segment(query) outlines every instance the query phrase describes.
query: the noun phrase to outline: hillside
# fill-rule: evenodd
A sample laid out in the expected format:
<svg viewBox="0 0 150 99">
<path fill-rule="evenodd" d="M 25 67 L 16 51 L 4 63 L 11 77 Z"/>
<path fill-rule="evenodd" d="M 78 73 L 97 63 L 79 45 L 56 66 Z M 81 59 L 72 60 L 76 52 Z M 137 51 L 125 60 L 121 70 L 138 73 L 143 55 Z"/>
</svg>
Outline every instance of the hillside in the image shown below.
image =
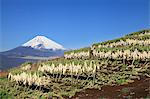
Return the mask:
<svg viewBox="0 0 150 99">
<path fill-rule="evenodd" d="M 0 98 L 14 98 L 12 97 L 21 98 L 66 98 L 81 99 L 79 98 L 86 99 L 90 99 L 90 97 L 95 97 L 95 99 L 102 98 L 149 98 L 150 94 L 149 93 L 149 88 L 148 83 L 150 80 L 150 30 L 144 30 L 128 34 L 123 37 L 113 40 L 98 43 L 94 44 L 89 47 L 71 51 L 65 52 L 64 57 L 44 62 L 32 63 L 26 63 L 17 68 L 9 69 L 8 79 L 1 76 L 0 87 Z M 106 94 L 109 90 L 110 94 Z"/>
</svg>

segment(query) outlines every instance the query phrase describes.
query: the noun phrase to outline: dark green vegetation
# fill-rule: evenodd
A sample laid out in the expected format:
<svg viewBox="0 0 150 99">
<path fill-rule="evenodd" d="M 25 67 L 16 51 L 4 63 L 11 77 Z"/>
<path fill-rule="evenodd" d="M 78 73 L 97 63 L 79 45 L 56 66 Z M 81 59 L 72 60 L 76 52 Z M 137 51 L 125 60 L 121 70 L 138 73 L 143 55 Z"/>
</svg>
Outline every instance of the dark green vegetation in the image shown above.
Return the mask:
<svg viewBox="0 0 150 99">
<path fill-rule="evenodd" d="M 97 46 L 101 44 L 104 45 L 109 43 L 113 43 L 121 40 L 132 39 L 136 39 L 140 40 L 145 39 L 150 39 L 150 35 L 149 37 L 150 33 L 149 35 L 150 30 L 142 30 L 140 31 L 131 33 L 127 35 L 126 35 L 123 37 L 117 39 L 111 40 L 104 42 L 93 44 L 93 46 Z"/>
<path fill-rule="evenodd" d="M 144 30 L 138 32 L 127 35 L 121 38 L 92 45 L 91 47 L 81 49 L 68 52 L 66 52 L 64 58 L 57 59 L 44 62 L 39 62 L 35 64 L 26 63 L 19 67 L 9 70 L 9 74 L 8 76 L 9 80 L 6 78 L 1 78 L 0 85 L 0 92 L 1 98 L 16 98 L 14 97 L 21 98 L 53 98 L 51 97 L 60 98 L 69 98 L 75 95 L 76 93 L 86 89 L 97 89 L 101 90 L 102 86 L 110 86 L 123 85 L 132 83 L 136 80 L 140 80 L 143 77 L 150 77 L 150 30 Z M 124 89 L 121 91 L 126 94 L 128 90 Z M 145 97 L 147 96 L 142 96 Z"/>
</svg>

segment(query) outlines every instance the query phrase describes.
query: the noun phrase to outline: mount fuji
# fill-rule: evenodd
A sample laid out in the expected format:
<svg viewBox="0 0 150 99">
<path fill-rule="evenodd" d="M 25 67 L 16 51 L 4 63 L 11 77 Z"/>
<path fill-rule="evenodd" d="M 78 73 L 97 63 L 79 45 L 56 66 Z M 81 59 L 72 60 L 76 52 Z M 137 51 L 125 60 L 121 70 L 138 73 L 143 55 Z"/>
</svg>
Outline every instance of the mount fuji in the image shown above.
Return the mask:
<svg viewBox="0 0 150 99">
<path fill-rule="evenodd" d="M 36 37 L 24 44 L 21 46 L 27 47 L 31 47 L 32 48 L 41 50 L 42 49 L 58 50 L 65 50 L 65 48 L 61 45 L 51 40 L 44 36 L 36 36 Z"/>
<path fill-rule="evenodd" d="M 67 49 L 65 48 L 61 45 L 52 40 L 47 38 L 48 37 L 42 36 L 37 36 L 27 42 L 20 46 L 15 48 L 8 51 L 2 52 L 0 52 L 0 70 L 7 69 L 11 67 L 17 66 L 23 63 L 23 62 L 27 62 L 28 61 L 33 62 L 41 60 L 47 60 L 51 58 L 57 57 L 61 57 L 65 54 L 64 53 Z"/>
</svg>

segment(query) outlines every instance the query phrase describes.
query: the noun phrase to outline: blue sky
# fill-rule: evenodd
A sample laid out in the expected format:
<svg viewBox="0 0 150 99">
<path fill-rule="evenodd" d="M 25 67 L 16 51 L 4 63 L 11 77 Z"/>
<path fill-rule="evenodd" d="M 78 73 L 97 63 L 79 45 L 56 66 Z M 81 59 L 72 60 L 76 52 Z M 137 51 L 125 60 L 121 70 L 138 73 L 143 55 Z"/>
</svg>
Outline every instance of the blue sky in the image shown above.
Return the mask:
<svg viewBox="0 0 150 99">
<path fill-rule="evenodd" d="M 0 28 L 1 26 L 1 33 L 0 37 L 1 41 L 1 46 L 0 51 L 5 51 L 16 47 L 24 43 L 29 40 L 38 35 L 43 35 L 61 44 L 67 48 L 76 48 L 85 47 L 95 43 L 112 39 L 123 36 L 128 33 L 148 28 L 150 26 L 149 22 L 149 0 L 1 0 L 1 6 L 0 11 L 1 11 L 0 15 L 1 21 Z"/>
</svg>

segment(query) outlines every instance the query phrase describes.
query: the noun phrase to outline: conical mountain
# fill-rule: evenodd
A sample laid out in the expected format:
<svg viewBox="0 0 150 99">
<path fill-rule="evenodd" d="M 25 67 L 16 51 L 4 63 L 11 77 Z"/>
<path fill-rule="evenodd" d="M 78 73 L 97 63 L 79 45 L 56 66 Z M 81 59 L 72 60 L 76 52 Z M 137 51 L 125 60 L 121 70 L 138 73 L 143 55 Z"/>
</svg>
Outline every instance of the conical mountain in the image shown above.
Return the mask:
<svg viewBox="0 0 150 99">
<path fill-rule="evenodd" d="M 6 69 L 11 67 L 18 66 L 24 62 L 30 61 L 34 62 L 33 61 L 45 60 L 46 58 L 46 60 L 50 58 L 59 57 L 63 56 L 66 49 L 61 45 L 52 40 L 47 38 L 48 37 L 42 36 L 37 36 L 35 37 L 24 44 L 20 46 L 10 50 L 3 52 L 0 53 L 0 61 L 1 59 L 0 66 L 0 70 L 2 69 Z"/>
<path fill-rule="evenodd" d="M 24 44 L 21 46 L 27 47 L 31 47 L 35 49 L 46 49 L 59 50 L 65 50 L 65 48 L 61 45 L 52 40 L 47 38 L 48 37 L 42 36 L 36 36 L 36 37 Z"/>
</svg>

